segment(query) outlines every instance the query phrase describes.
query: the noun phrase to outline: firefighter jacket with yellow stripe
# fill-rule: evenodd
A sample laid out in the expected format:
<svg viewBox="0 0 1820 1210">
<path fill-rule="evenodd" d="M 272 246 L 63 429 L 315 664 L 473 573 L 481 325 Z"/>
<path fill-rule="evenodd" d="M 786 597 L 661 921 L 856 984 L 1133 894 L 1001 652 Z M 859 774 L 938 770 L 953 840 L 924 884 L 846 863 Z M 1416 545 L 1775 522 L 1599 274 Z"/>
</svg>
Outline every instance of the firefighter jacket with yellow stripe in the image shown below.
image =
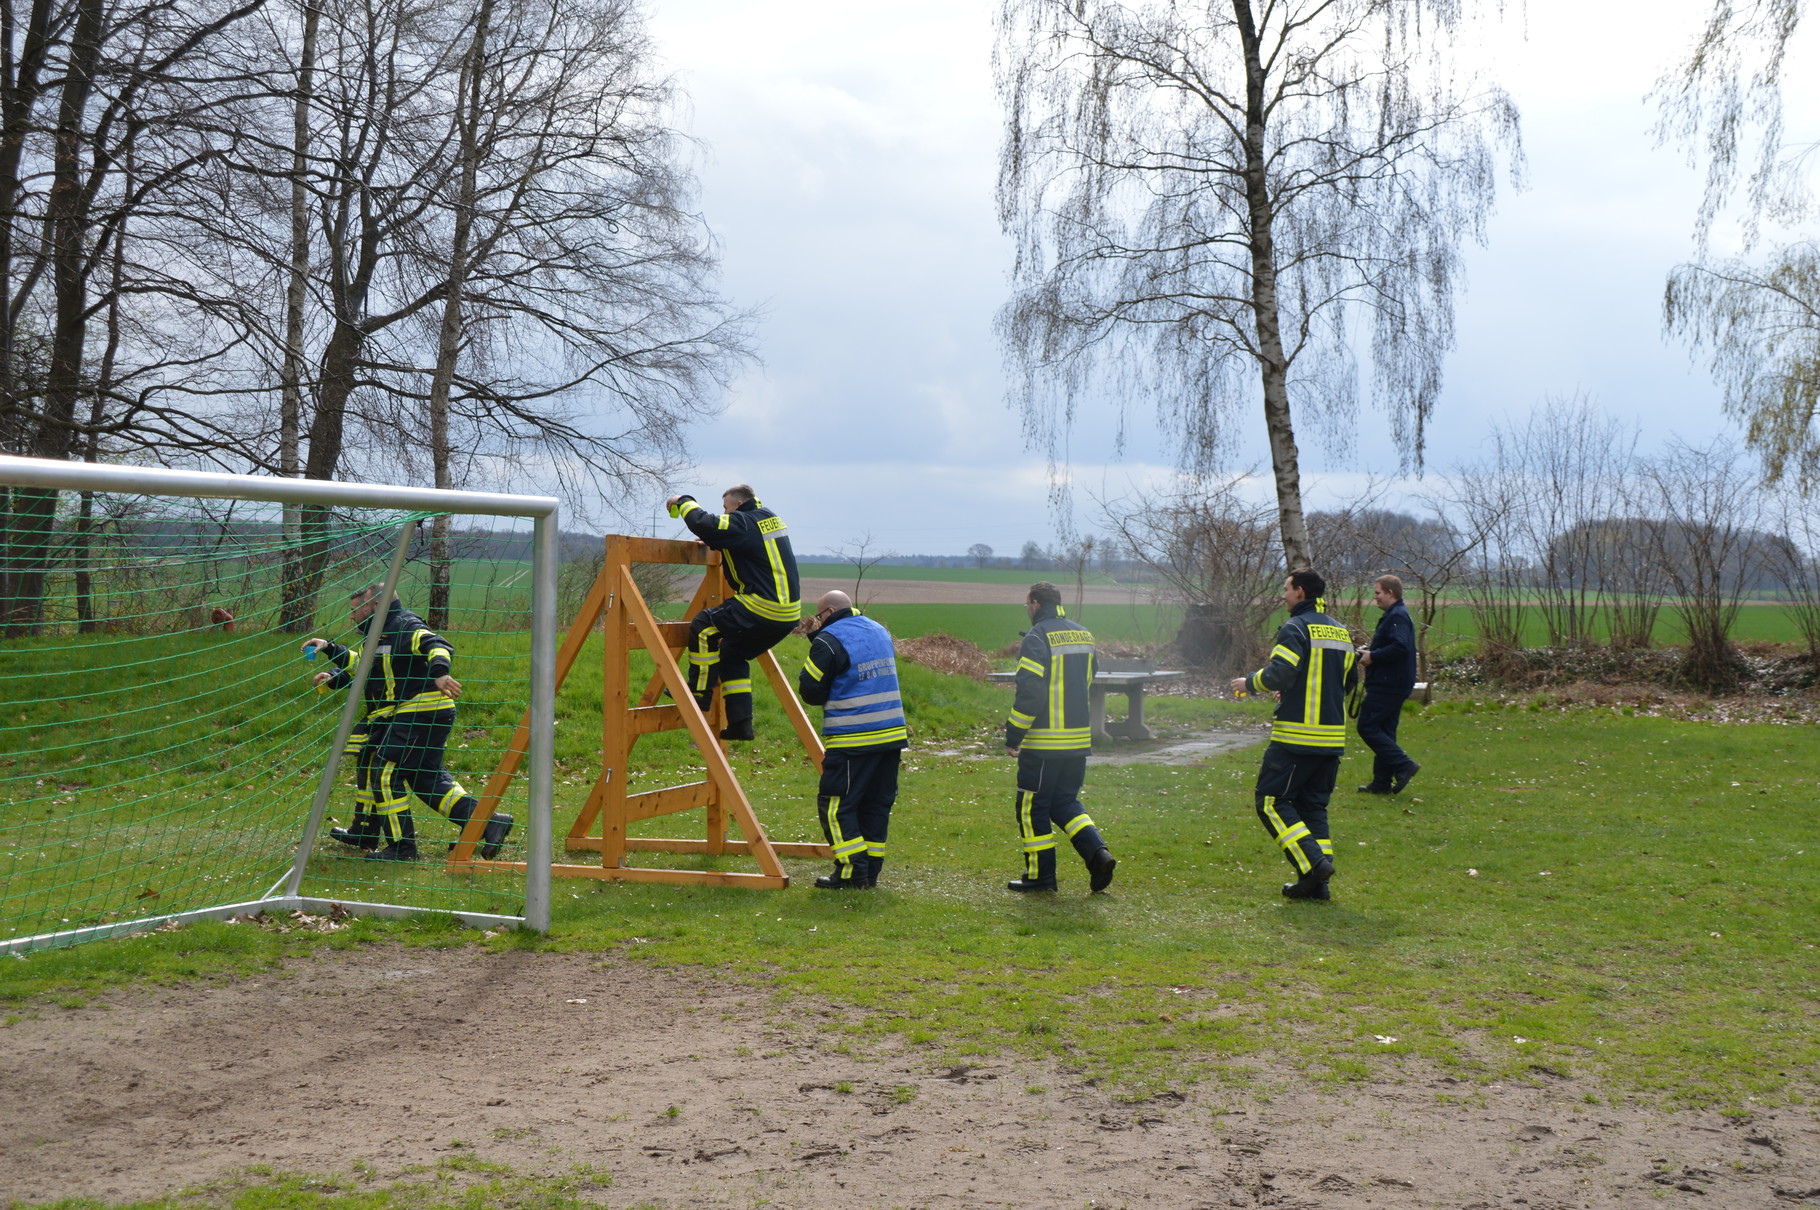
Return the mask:
<svg viewBox="0 0 1820 1210">
<path fill-rule="evenodd" d="M 428 628 L 424 620 L 395 601 L 387 611 L 376 654 L 364 688 L 369 723 L 454 708 L 454 701 L 435 684 L 436 679 L 450 673 L 453 652 L 449 642 Z M 360 657 L 360 648 L 330 643 L 324 652 L 335 671 L 328 686 L 337 689 L 348 687 Z"/>
<path fill-rule="evenodd" d="M 726 514 L 711 513 L 691 496 L 683 495 L 676 506 L 676 514 L 708 547 L 723 552 L 723 564 L 735 593 L 735 600 L 753 614 L 765 620 L 795 624 L 800 616 L 798 571 L 785 521 L 755 499 Z"/>
<path fill-rule="evenodd" d="M 1293 607 L 1289 618 L 1278 630 L 1269 662 L 1247 679 L 1253 692 L 1276 691 L 1280 697 L 1271 734 L 1271 741 L 1299 748 L 1337 752 L 1345 748 L 1345 700 L 1358 675 L 1356 651 L 1347 628 L 1320 610 L 1320 601 L 1304 601 Z"/>
<path fill-rule="evenodd" d="M 1038 754 L 1085 754 L 1091 747 L 1090 695 L 1095 669 L 1095 646 L 1092 634 L 1065 616 L 1061 607 L 1043 607 L 1022 642 L 1016 674 L 1016 698 L 1006 729 L 1006 746 Z"/>
<path fill-rule="evenodd" d="M 858 752 L 901 749 L 907 746 L 907 725 L 898 681 L 894 642 L 886 628 L 848 608 L 836 613 L 813 634 L 809 656 L 799 676 L 799 693 L 806 703 L 823 707 L 822 737 L 826 748 Z"/>
</svg>

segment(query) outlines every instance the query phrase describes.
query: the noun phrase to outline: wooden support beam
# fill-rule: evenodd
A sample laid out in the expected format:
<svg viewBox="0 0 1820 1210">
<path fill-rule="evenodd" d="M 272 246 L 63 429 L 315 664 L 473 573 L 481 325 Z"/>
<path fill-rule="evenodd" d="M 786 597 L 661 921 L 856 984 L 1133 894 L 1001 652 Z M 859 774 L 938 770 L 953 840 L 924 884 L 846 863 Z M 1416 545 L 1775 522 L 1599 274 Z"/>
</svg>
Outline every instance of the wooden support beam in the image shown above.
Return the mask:
<svg viewBox="0 0 1820 1210">
<path fill-rule="evenodd" d="M 768 650 L 757 659 L 799 739 L 818 771 L 824 766 L 825 751 L 819 735 L 799 697 L 776 661 L 774 652 Z"/>
<path fill-rule="evenodd" d="M 692 852 L 707 852 L 706 842 L 700 839 L 680 838 L 654 838 L 639 837 L 627 839 L 627 849 L 634 851 Z M 832 848 L 825 844 L 790 842 L 772 842 L 772 848 L 781 856 L 804 858 L 821 858 L 832 859 Z M 725 842 L 725 853 L 737 855 L 748 855 L 751 847 L 744 841 L 729 840 Z"/>
</svg>

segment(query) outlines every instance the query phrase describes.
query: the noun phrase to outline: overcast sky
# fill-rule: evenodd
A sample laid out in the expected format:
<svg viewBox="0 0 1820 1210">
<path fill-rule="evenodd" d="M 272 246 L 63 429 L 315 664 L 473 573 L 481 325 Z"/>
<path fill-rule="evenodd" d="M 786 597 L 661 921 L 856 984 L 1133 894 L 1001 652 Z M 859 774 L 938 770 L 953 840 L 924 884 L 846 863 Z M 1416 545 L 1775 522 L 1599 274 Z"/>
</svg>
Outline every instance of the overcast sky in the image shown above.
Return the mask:
<svg viewBox="0 0 1820 1210">
<path fill-rule="evenodd" d="M 694 432 L 699 473 L 674 488 L 709 497 L 730 482 L 748 480 L 789 522 L 802 558 L 865 535 L 900 553 L 959 553 L 977 541 L 1011 554 L 1027 539 L 1049 544 L 1057 532 L 1043 456 L 1028 451 L 1011 410 L 990 321 L 1006 295 L 1010 245 L 997 230 L 993 194 L 1001 114 L 992 89 L 990 0 L 932 0 L 892 6 L 821 0 L 654 0 L 652 34 L 689 100 L 682 124 L 701 145 L 702 209 L 722 248 L 726 293 L 766 312 L 758 336 L 763 365 L 738 382 L 722 418 Z M 1457 301 L 1458 338 L 1430 439 L 1430 465 L 1441 471 L 1476 450 L 1494 422 L 1524 413 L 1549 395 L 1582 392 L 1656 439 L 1672 431 L 1699 440 L 1725 429 L 1707 376 L 1661 334 L 1660 301 L 1665 271 L 1687 257 L 1699 180 L 1679 149 L 1655 147 L 1646 93 L 1691 39 L 1711 0 L 1529 0 L 1486 38 L 1488 65 L 1521 108 L 1529 188 L 1502 191 L 1486 247 L 1469 252 L 1467 290 Z M 1142 432 L 1122 460 L 1112 461 L 1110 415 L 1084 416 L 1071 449 L 1074 482 L 1094 492 L 1153 475 L 1169 456 Z M 1312 500 L 1398 465 L 1380 418 L 1364 404 L 1351 456 L 1331 458 L 1303 434 L 1303 466 Z M 1796 67 L 1791 129 L 1820 130 L 1820 73 Z M 1241 465 L 1267 469 L 1260 410 L 1251 404 Z"/>
</svg>

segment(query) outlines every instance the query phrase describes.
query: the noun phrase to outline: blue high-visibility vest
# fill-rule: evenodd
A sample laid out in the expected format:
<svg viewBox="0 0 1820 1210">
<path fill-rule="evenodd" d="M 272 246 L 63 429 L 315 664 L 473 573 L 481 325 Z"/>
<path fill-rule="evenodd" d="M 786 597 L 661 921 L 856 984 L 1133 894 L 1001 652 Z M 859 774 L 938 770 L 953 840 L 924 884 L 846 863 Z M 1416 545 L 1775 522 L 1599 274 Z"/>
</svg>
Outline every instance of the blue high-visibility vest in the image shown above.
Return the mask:
<svg viewBox="0 0 1820 1210">
<path fill-rule="evenodd" d="M 898 681 L 894 645 L 888 630 L 870 619 L 856 614 L 830 623 L 825 631 L 838 640 L 848 656 L 848 667 L 835 676 L 824 708 L 822 733 L 826 748 L 869 747 L 907 740 L 907 726 Z"/>
</svg>

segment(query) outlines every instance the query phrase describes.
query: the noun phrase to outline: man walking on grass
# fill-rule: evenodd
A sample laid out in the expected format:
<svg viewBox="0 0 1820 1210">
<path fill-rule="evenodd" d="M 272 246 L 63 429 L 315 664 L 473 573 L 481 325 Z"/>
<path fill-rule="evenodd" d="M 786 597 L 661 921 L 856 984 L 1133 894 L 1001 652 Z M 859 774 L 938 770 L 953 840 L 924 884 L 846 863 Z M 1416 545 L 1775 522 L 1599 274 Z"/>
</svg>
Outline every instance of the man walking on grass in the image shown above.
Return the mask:
<svg viewBox="0 0 1820 1210">
<path fill-rule="evenodd" d="M 1345 743 L 1345 700 L 1357 677 L 1356 655 L 1349 630 L 1322 610 L 1325 579 L 1312 570 L 1297 570 L 1284 581 L 1282 600 L 1291 615 L 1279 630 L 1267 665 L 1247 677 L 1234 678 L 1230 685 L 1236 694 L 1276 691 L 1279 700 L 1270 741 L 1263 756 L 1255 788 L 1256 812 L 1298 874 L 1297 880 L 1282 887 L 1283 896 L 1293 899 L 1327 900 L 1335 863 L 1327 813 Z"/>
<path fill-rule="evenodd" d="M 1363 794 L 1400 794 L 1421 767 L 1398 746 L 1397 733 L 1403 705 L 1414 689 L 1416 674 L 1414 625 L 1403 599 L 1403 587 L 1399 576 L 1385 575 L 1375 580 L 1374 602 L 1384 611 L 1370 643 L 1359 648 L 1359 662 L 1365 667 L 1363 699 L 1357 719 L 1358 734 L 1375 755 L 1371 780 L 1357 789 Z"/>
<path fill-rule="evenodd" d="M 1006 750 L 1017 759 L 1016 814 L 1024 861 L 1023 876 L 1006 884 L 1012 892 L 1057 891 L 1055 828 L 1060 827 L 1090 871 L 1090 891 L 1097 893 L 1109 887 L 1117 863 L 1078 798 L 1091 745 L 1089 702 L 1096 652 L 1092 634 L 1063 615 L 1061 590 L 1051 583 L 1039 582 L 1029 588 L 1025 605 L 1032 624 L 1023 639 L 1016 674 L 1016 699 L 1006 727 Z"/>
</svg>

